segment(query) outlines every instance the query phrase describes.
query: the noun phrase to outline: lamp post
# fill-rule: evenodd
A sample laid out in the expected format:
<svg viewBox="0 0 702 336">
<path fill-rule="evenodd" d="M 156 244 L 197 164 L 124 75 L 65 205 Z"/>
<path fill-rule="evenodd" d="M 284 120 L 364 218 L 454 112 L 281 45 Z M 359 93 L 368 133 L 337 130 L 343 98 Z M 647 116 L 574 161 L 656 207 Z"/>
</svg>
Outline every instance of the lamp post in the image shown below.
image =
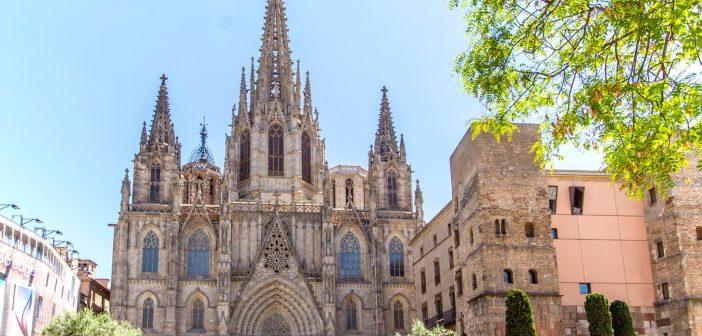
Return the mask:
<svg viewBox="0 0 702 336">
<path fill-rule="evenodd" d="M 35 223 L 41 224 L 44 222 L 38 218 L 24 218 L 23 215 L 13 215 L 12 218 L 13 222 L 15 218 L 18 217 L 20 218 L 20 222 L 19 224 L 23 227 L 25 226 L 23 225 L 33 222 L 37 222 Z"/>
<path fill-rule="evenodd" d="M 45 227 L 34 227 L 34 231 L 36 234 L 39 230 L 41 233 L 41 235 L 42 239 L 46 239 L 49 235 L 54 234 L 59 235 L 63 235 L 63 233 L 61 231 L 57 230 L 50 230 Z"/>
<path fill-rule="evenodd" d="M 21 208 L 18 205 L 10 203 L 11 204 L 0 204 L 0 210 L 2 210 L 8 207 L 10 207 L 15 210 L 19 210 Z"/>
</svg>

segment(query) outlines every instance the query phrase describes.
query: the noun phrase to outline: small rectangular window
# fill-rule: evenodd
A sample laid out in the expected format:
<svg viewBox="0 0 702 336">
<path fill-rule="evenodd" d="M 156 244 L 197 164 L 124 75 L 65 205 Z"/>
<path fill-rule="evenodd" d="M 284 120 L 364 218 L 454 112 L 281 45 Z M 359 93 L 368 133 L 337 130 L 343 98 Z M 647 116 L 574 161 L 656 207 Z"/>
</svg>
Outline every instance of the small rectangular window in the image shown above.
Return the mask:
<svg viewBox="0 0 702 336">
<path fill-rule="evenodd" d="M 583 215 L 584 193 L 584 187 L 569 187 L 570 194 L 571 208 L 571 214 L 576 215 Z"/>
<path fill-rule="evenodd" d="M 422 245 L 420 248 L 420 255 L 423 256 L 424 256 L 424 249 Z"/>
<path fill-rule="evenodd" d="M 664 246 L 662 241 L 660 241 L 656 243 L 657 255 L 659 259 L 665 257 L 665 255 Z"/>
<path fill-rule="evenodd" d="M 439 285 L 441 282 L 440 265 L 439 260 L 435 260 L 434 263 L 434 271 L 435 285 Z"/>
<path fill-rule="evenodd" d="M 557 198 L 557 193 L 558 187 L 556 186 L 548 186 L 548 194 L 549 210 L 551 214 L 555 214 L 556 212 Z"/>
<path fill-rule="evenodd" d="M 420 273 L 420 278 L 421 292 L 424 293 L 426 292 L 426 274 L 424 270 L 421 270 Z"/>
<path fill-rule="evenodd" d="M 650 205 L 652 205 L 656 204 L 657 200 L 657 196 L 656 189 L 657 188 L 653 187 L 649 189 L 648 194 L 649 192 L 649 197 Z"/>
<path fill-rule="evenodd" d="M 433 244 L 433 246 L 437 246 L 438 242 L 437 236 L 435 233 L 432 238 Z"/>
<path fill-rule="evenodd" d="M 580 294 L 590 294 L 591 292 L 591 284 L 589 283 L 580 283 L 579 286 Z"/>
<path fill-rule="evenodd" d="M 552 228 L 551 231 L 551 235 L 552 239 L 558 239 L 558 229 L 556 228 Z"/>
<path fill-rule="evenodd" d="M 451 236 L 452 234 L 452 227 L 451 223 L 448 223 L 447 228 L 448 226 L 448 236 Z"/>
<path fill-rule="evenodd" d="M 664 300 L 666 300 L 670 299 L 670 297 L 668 283 L 664 283 L 661 285 L 662 295 Z"/>
<path fill-rule="evenodd" d="M 428 326 L 429 318 L 428 310 L 428 306 L 426 302 L 422 304 L 422 318 L 424 322 L 425 326 Z"/>
<path fill-rule="evenodd" d="M 454 254 L 452 249 L 451 248 L 448 252 L 449 260 L 449 267 L 451 270 L 454 266 Z"/>
</svg>

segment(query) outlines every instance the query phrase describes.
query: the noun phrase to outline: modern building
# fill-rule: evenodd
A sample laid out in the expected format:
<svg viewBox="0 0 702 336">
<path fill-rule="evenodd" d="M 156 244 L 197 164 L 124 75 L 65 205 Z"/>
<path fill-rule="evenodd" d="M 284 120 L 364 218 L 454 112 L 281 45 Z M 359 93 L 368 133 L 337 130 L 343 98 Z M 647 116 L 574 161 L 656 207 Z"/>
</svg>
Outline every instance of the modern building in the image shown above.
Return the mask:
<svg viewBox="0 0 702 336">
<path fill-rule="evenodd" d="M 77 273 L 80 280 L 80 301 L 79 309 L 87 308 L 97 313 L 109 312 L 110 291 L 109 286 L 109 279 L 95 278 L 97 265 L 94 261 L 87 259 L 80 259 L 77 261 L 78 265 L 78 269 Z"/>
<path fill-rule="evenodd" d="M 184 165 L 181 160 L 181 148 L 171 118 L 165 74 L 162 79 L 150 129 L 144 122 L 131 180 L 128 171 L 123 181 L 119 220 L 114 227 L 111 314 L 142 329 L 146 335 L 392 335 L 396 331 L 407 332 L 416 312 L 412 263 L 409 243 L 423 219 L 421 190 L 414 186 L 403 137 L 395 134 L 386 87 L 382 89 L 377 130 L 365 169 L 357 165 L 327 167 L 325 142 L 320 136 L 319 113 L 313 107 L 310 81 L 293 62 L 283 0 L 268 0 L 258 66 L 242 72 L 238 107 L 232 110 L 231 133 L 225 138 L 226 150 L 223 168 L 217 166 L 206 144 L 207 130 L 203 123 L 200 144 Z"/>
<path fill-rule="evenodd" d="M 78 304 L 78 293 L 79 279 L 65 259 L 50 243 L 32 231 L 9 219 L 0 215 L 0 260 L 3 266 L 0 270 L 0 310 L 2 320 L 0 324 L 0 335 L 14 336 L 23 335 L 39 335 L 42 329 L 51 319 L 54 315 L 69 311 L 76 311 Z"/>
</svg>

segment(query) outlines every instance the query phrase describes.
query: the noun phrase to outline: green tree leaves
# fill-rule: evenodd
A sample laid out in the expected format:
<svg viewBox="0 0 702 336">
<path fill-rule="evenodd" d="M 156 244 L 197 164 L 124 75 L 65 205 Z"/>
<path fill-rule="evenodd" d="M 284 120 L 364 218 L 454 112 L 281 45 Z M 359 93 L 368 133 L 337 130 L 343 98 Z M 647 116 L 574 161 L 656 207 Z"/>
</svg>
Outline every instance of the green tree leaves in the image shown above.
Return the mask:
<svg viewBox="0 0 702 336">
<path fill-rule="evenodd" d="M 52 319 L 50 323 L 43 328 L 41 335 L 44 336 L 142 336 L 141 331 L 132 327 L 131 325 L 124 321 L 119 322 L 112 320 L 107 313 L 95 314 L 92 310 L 84 309 L 77 313 L 73 312 L 67 312 Z"/>
<path fill-rule="evenodd" d="M 546 166 L 559 157 L 562 146 L 569 143 L 583 149 L 598 149 L 604 153 L 606 169 L 615 181 L 621 181 L 631 196 L 640 198 L 653 183 L 664 193 L 666 188 L 673 185 L 673 175 L 689 163 L 688 156 L 698 156 L 702 140 L 702 130 L 699 123 L 702 111 L 702 87 L 700 74 L 702 67 L 702 2 L 698 0 L 642 0 L 636 1 L 601 0 L 451 0 L 448 7 L 465 11 L 466 32 L 470 44 L 469 49 L 456 58 L 455 71 L 461 75 L 464 89 L 484 103 L 488 110 L 487 114 L 471 121 L 475 136 L 481 132 L 489 132 L 498 137 L 511 135 L 516 129 L 513 121 L 540 120 L 543 140 L 534 146 L 535 159 Z"/>
<path fill-rule="evenodd" d="M 526 293 L 520 289 L 510 289 L 507 294 L 506 305 L 506 336 L 536 336 L 536 332 L 531 305 Z"/>
</svg>

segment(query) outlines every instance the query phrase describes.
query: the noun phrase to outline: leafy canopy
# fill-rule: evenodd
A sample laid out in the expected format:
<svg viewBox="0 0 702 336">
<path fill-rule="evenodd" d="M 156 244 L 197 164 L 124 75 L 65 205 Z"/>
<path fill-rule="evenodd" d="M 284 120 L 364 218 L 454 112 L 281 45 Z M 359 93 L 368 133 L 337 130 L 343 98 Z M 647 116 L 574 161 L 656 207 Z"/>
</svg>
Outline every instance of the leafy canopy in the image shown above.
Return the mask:
<svg viewBox="0 0 702 336">
<path fill-rule="evenodd" d="M 113 321 L 107 313 L 96 314 L 92 311 L 88 309 L 84 309 L 79 312 L 67 312 L 61 315 L 54 317 L 49 324 L 44 327 L 41 333 L 42 336 L 142 336 L 141 331 L 133 327 L 128 323 L 124 321 Z"/>
<path fill-rule="evenodd" d="M 616 300 L 611 303 L 610 310 L 612 317 L 613 336 L 637 336 L 634 328 L 632 318 L 628 306 L 624 301 Z"/>
<path fill-rule="evenodd" d="M 603 295 L 599 293 L 591 293 L 586 296 L 585 307 L 588 323 L 588 330 L 591 336 L 613 336 L 612 320 L 612 316 L 609 309 L 609 304 L 607 298 Z"/>
<path fill-rule="evenodd" d="M 699 156 L 702 140 L 702 127 L 699 122 L 702 108 L 702 87 L 700 76 L 702 65 L 702 2 L 698 0 L 449 0 L 450 8 L 465 11 L 466 32 L 469 39 L 469 49 L 456 58 L 455 69 L 461 76 L 465 90 L 485 104 L 488 110 L 487 115 L 471 120 L 474 138 L 481 132 L 491 133 L 498 138 L 506 134 L 509 138 L 516 128 L 512 122 L 539 120 L 543 139 L 532 148 L 543 168 L 562 156 L 558 150 L 567 143 L 581 149 L 594 149 L 603 151 L 606 168 L 614 181 L 622 181 L 630 196 L 639 198 L 654 183 L 662 193 L 673 184 L 675 174 L 690 163 L 687 158 Z"/>
</svg>

